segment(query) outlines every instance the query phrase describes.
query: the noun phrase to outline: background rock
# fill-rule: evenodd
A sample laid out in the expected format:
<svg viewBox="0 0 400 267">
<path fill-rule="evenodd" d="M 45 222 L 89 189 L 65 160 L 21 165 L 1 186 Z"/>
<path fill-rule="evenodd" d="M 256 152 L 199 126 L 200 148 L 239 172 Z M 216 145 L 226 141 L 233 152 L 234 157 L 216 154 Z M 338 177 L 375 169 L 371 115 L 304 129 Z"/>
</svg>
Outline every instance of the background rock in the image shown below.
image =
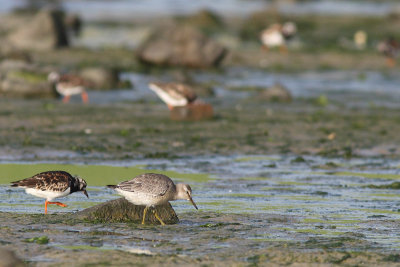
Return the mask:
<svg viewBox="0 0 400 267">
<path fill-rule="evenodd" d="M 59 47 L 68 46 L 68 40 L 63 19 L 63 12 L 55 11 L 45 10 L 47 11 L 41 11 L 34 16 L 32 20 L 20 26 L 8 35 L 8 41 L 18 49 L 35 50 L 43 51 L 44 50 L 54 49 Z"/>
<path fill-rule="evenodd" d="M 1 248 L 0 249 L 0 267 L 21 267 L 26 266 L 23 261 L 18 258 L 13 251 L 7 249 Z"/>
<path fill-rule="evenodd" d="M 291 102 L 292 98 L 291 94 L 285 87 L 280 84 L 276 84 L 272 86 L 268 88 L 267 88 L 261 92 L 260 91 L 259 97 L 267 101 L 274 102 Z"/>
<path fill-rule="evenodd" d="M 114 200 L 103 203 L 76 213 L 77 218 L 89 221 L 96 222 L 128 222 L 141 223 L 143 214 L 144 206 L 136 206 L 129 202 L 124 198 L 121 198 Z M 157 213 L 164 222 L 166 224 L 176 224 L 179 220 L 174 210 L 168 202 L 167 204 L 160 206 L 156 206 Z M 145 223 L 148 224 L 160 224 L 150 209 L 147 213 Z"/>
<path fill-rule="evenodd" d="M 28 71 L 22 68 L 13 68 L 8 65 L 9 71 L 2 71 L 0 75 L 0 95 L 4 96 L 15 97 L 33 98 L 34 97 L 56 97 L 55 93 L 50 84 L 47 80 L 47 75 L 40 73 L 36 73 L 32 71 Z M 19 66 L 18 64 L 15 66 Z"/>
<path fill-rule="evenodd" d="M 91 67 L 89 68 L 85 68 L 80 72 L 80 76 L 89 82 L 90 86 L 90 89 L 104 90 L 105 89 L 114 89 L 118 87 L 119 87 L 119 76 L 118 71 L 111 69 L 104 68 L 100 67 Z"/>
<path fill-rule="evenodd" d="M 219 65 L 227 52 L 225 48 L 212 40 L 208 38 L 196 29 L 188 25 L 182 26 L 173 25 L 157 29 L 149 37 L 139 48 L 137 56 L 143 62 L 156 65 L 179 66 L 201 68 L 214 67 Z"/>
</svg>

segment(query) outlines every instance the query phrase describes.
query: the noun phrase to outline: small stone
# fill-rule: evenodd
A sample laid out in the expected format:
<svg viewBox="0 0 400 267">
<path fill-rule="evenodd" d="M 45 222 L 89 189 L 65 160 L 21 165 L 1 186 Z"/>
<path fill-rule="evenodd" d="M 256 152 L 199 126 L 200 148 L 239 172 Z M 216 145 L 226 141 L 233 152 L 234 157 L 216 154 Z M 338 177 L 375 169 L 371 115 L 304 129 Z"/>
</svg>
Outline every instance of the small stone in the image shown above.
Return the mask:
<svg viewBox="0 0 400 267">
<path fill-rule="evenodd" d="M 189 105 L 180 107 L 174 107 L 170 112 L 170 117 L 172 120 L 181 121 L 195 121 L 200 120 L 211 119 L 213 116 L 213 109 L 211 105 L 206 103 L 194 103 Z"/>
<path fill-rule="evenodd" d="M 276 84 L 264 90 L 259 94 L 260 98 L 261 98 L 267 101 L 274 102 L 291 102 L 292 98 L 291 94 L 285 87 L 280 84 Z"/>
</svg>

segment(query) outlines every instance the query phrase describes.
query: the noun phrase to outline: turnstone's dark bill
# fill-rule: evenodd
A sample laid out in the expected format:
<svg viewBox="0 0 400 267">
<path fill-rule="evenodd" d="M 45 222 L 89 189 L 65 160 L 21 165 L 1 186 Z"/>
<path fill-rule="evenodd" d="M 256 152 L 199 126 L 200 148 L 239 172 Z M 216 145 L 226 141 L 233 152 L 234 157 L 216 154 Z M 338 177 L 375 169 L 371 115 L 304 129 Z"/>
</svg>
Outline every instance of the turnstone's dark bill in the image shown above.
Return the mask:
<svg viewBox="0 0 400 267">
<path fill-rule="evenodd" d="M 189 185 L 181 183 L 176 184 L 168 177 L 161 174 L 148 173 L 137 176 L 129 181 L 123 182 L 117 185 L 108 185 L 107 187 L 111 188 L 126 198 L 130 202 L 136 205 L 141 205 L 146 206 L 143 213 L 142 224 L 144 224 L 147 210 L 151 207 L 164 204 L 170 201 L 181 199 L 189 200 L 197 210 L 198 209 L 192 198 L 192 191 Z M 153 208 L 154 216 L 159 220 L 162 225 L 166 225 L 165 224 Z"/>
<path fill-rule="evenodd" d="M 167 105 L 169 109 L 180 106 L 185 106 L 192 103 L 196 100 L 197 96 L 194 91 L 190 86 L 181 83 L 171 82 L 167 83 L 159 82 L 153 82 L 149 84 L 149 88 L 157 94 Z"/>
<path fill-rule="evenodd" d="M 78 76 L 69 74 L 60 75 L 59 73 L 55 72 L 51 72 L 48 76 L 48 81 L 52 83 L 55 88 L 56 92 L 62 96 L 63 96 L 63 103 L 67 103 L 72 95 L 81 94 L 82 101 L 87 104 L 88 100 L 88 95 L 85 88 L 87 86 L 87 82 L 83 79 Z"/>
<path fill-rule="evenodd" d="M 87 183 L 84 179 L 74 176 L 64 171 L 47 171 L 35 175 L 29 178 L 24 179 L 19 181 L 12 182 L 12 187 L 18 187 L 25 188 L 26 193 L 33 195 L 38 197 L 45 198 L 45 214 L 47 214 L 47 204 L 55 204 L 62 207 L 68 206 L 59 202 L 51 202 L 53 199 L 66 196 L 74 192 L 82 191 L 88 198 L 88 194 L 86 190 Z"/>
</svg>

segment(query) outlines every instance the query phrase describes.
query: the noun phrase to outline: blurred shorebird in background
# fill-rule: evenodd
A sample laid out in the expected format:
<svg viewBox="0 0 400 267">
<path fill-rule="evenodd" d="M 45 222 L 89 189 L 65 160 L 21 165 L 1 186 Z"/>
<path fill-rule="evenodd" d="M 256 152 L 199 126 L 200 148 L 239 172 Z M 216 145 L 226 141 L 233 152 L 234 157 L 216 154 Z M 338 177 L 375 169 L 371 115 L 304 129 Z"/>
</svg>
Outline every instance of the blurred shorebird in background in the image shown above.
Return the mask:
<svg viewBox="0 0 400 267">
<path fill-rule="evenodd" d="M 383 54 L 385 55 L 387 64 L 389 67 L 393 67 L 397 64 L 395 59 L 398 55 L 400 51 L 400 42 L 398 42 L 394 37 L 390 37 L 383 41 L 379 42 L 377 46 L 378 51 Z"/>
<path fill-rule="evenodd" d="M 361 50 L 365 49 L 367 45 L 368 36 L 366 32 L 362 30 L 359 30 L 355 32 L 353 37 L 354 45 L 356 49 Z"/>
<path fill-rule="evenodd" d="M 68 74 L 61 75 L 56 72 L 51 72 L 48 76 L 48 81 L 52 83 L 56 92 L 63 97 L 63 102 L 68 103 L 72 95 L 76 95 L 80 94 L 83 102 L 86 103 L 89 101 L 87 92 L 86 91 L 87 82 L 79 76 Z"/>
<path fill-rule="evenodd" d="M 282 52 L 287 52 L 287 43 L 296 35 L 297 31 L 297 25 L 293 22 L 287 22 L 282 25 L 278 23 L 273 24 L 261 32 L 260 37 L 263 47 L 263 49 L 268 50 L 271 48 L 279 47 Z"/>
<path fill-rule="evenodd" d="M 165 83 L 161 82 L 151 82 L 148 87 L 157 94 L 167 105 L 170 110 L 171 110 L 175 107 L 187 106 L 194 103 L 196 101 L 197 97 L 193 89 L 189 86 L 185 84 L 173 82 L 169 82 Z"/>
<path fill-rule="evenodd" d="M 46 171 L 48 172 L 43 172 L 22 180 L 12 182 L 11 186 L 25 188 L 26 193 L 42 198 L 45 198 L 45 214 L 47 214 L 47 208 L 48 204 L 54 204 L 63 207 L 68 206 L 59 202 L 50 202 L 56 198 L 63 197 L 75 192 L 81 191 L 88 197 L 86 189 L 87 184 L 85 180 L 76 176 L 73 176 L 67 172 L 63 171 Z"/>
</svg>

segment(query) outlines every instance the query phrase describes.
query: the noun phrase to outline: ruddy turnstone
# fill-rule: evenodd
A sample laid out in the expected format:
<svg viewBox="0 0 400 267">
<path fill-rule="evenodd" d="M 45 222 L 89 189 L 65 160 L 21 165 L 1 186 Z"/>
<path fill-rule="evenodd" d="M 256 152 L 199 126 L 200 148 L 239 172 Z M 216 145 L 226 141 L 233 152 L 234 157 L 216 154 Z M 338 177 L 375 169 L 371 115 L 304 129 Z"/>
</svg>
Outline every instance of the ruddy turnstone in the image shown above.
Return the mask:
<svg viewBox="0 0 400 267">
<path fill-rule="evenodd" d="M 26 193 L 33 195 L 38 197 L 45 198 L 45 214 L 47 214 L 47 204 L 55 204 L 62 207 L 68 206 L 59 202 L 50 202 L 56 198 L 63 197 L 75 192 L 81 191 L 88 197 L 86 189 L 87 184 L 85 180 L 76 176 L 73 176 L 67 172 L 63 171 L 47 171 L 35 175 L 29 178 L 13 182 L 11 186 L 25 188 Z"/>
<path fill-rule="evenodd" d="M 394 67 L 396 63 L 395 59 L 400 51 L 400 42 L 398 42 L 394 37 L 390 37 L 384 41 L 382 41 L 378 44 L 377 48 L 379 52 L 380 52 L 386 56 L 387 64 L 390 67 Z"/>
<path fill-rule="evenodd" d="M 174 107 L 182 106 L 186 106 L 192 103 L 194 103 L 197 98 L 197 96 L 194 91 L 190 86 L 181 83 L 171 82 L 167 83 L 157 82 L 151 82 L 148 87 L 157 94 L 167 105 L 170 110 Z"/>
<path fill-rule="evenodd" d="M 287 22 L 282 25 L 278 23 L 273 24 L 261 32 L 260 37 L 264 49 L 268 50 L 270 48 L 280 47 L 281 51 L 287 51 L 286 46 L 288 41 L 292 39 L 297 33 L 297 25 L 293 22 Z"/>
<path fill-rule="evenodd" d="M 87 82 L 83 79 L 79 77 L 74 75 L 70 75 L 66 74 L 62 75 L 56 72 L 51 72 L 48 76 L 48 81 L 52 83 L 57 93 L 64 97 L 62 102 L 67 103 L 72 95 L 81 94 L 82 101 L 87 104 L 88 101 L 88 95 L 85 89 Z"/>
<path fill-rule="evenodd" d="M 146 206 L 143 213 L 142 224 L 144 224 L 147 211 L 151 207 L 164 204 L 170 201 L 181 199 L 189 200 L 197 210 L 198 209 L 192 198 L 192 192 L 191 187 L 187 184 L 179 183 L 175 185 L 171 179 L 165 175 L 152 173 L 148 173 L 137 176 L 129 181 L 122 182 L 117 185 L 108 185 L 107 187 L 111 188 L 126 198 L 127 200 L 135 205 L 139 205 Z M 153 208 L 154 214 L 161 224 L 165 226 L 165 224 Z"/>
</svg>

